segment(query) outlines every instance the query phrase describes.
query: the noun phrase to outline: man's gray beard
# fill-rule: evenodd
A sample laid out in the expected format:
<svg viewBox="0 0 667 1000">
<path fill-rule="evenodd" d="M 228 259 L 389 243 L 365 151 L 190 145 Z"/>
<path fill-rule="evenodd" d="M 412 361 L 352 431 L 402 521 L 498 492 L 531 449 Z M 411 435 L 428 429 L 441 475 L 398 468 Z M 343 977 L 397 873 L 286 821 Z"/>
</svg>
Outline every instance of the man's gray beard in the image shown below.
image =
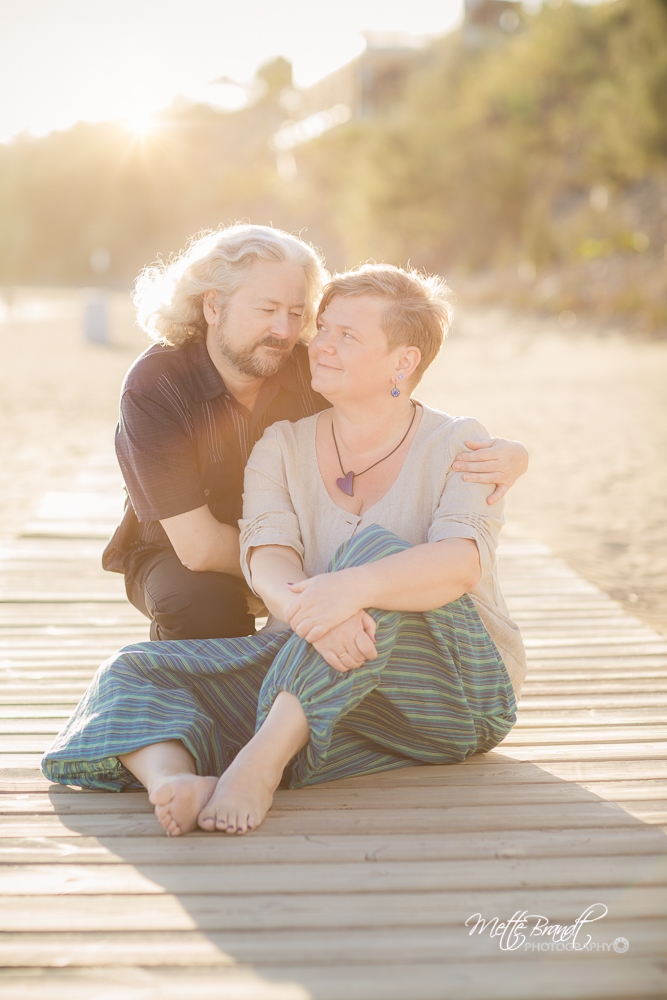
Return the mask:
<svg viewBox="0 0 667 1000">
<path fill-rule="evenodd" d="M 241 374 L 256 378 L 267 378 L 273 375 L 283 367 L 289 358 L 291 351 L 284 341 L 270 335 L 261 339 L 249 349 L 241 350 L 234 349 L 227 341 L 224 334 L 224 329 L 219 326 L 216 335 L 218 349 L 224 358 Z M 282 353 L 273 357 L 261 358 L 254 353 L 261 346 L 277 347 Z"/>
</svg>

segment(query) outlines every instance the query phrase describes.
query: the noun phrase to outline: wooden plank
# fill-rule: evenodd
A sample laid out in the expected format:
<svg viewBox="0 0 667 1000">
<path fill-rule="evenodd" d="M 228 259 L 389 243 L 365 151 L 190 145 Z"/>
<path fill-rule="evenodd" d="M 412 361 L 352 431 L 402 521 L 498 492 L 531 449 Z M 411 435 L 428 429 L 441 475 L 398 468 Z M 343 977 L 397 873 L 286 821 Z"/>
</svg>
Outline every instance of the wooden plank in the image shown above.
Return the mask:
<svg viewBox="0 0 667 1000">
<path fill-rule="evenodd" d="M 26 719 L 20 718 L 4 719 L 0 715 L 0 735 L 6 737 L 11 735 L 35 737 L 39 735 L 50 741 L 64 726 L 70 713 L 63 713 L 54 718 L 39 719 L 33 718 Z M 18 748 L 12 746 L 12 751 Z"/>
<path fill-rule="evenodd" d="M 276 793 L 273 812 L 319 809 L 401 809 L 448 808 L 465 805 L 508 805 L 590 803 L 596 800 L 658 802 L 667 800 L 667 781 L 663 779 L 632 781 L 589 782 L 585 786 L 575 783 L 560 782 L 552 778 L 544 783 L 477 783 L 472 779 L 466 784 L 420 786 L 339 788 L 336 784 L 326 788 L 314 787 Z M 64 787 L 61 791 L 49 794 L 38 793 L 0 794 L 0 815 L 92 814 L 152 812 L 153 808 L 144 792 L 127 792 L 122 794 L 69 790 Z"/>
<path fill-rule="evenodd" d="M 376 966 L 393 965 L 408 961 L 416 963 L 450 960 L 476 961 L 498 958 L 498 942 L 488 936 L 470 935 L 465 927 L 403 927 L 399 928 L 311 929 L 240 932 L 232 931 L 203 933 L 199 931 L 48 933 L 3 934 L 0 938 L 0 965 L 6 967 L 45 967 L 50 968 L 108 966 L 112 955 L 113 966 L 230 966 L 247 962 L 258 964 L 324 964 L 331 962 Z M 590 925 L 590 933 L 595 941 L 612 941 L 618 937 L 628 937 L 633 957 L 655 955 L 664 945 L 664 924 L 658 920 L 613 921 L 606 918 L 600 926 Z"/>
<path fill-rule="evenodd" d="M 540 1000 L 635 1000 L 664 999 L 667 988 L 667 976 L 660 961 L 608 954 L 599 958 L 588 955 L 575 958 L 568 966 L 561 956 L 520 956 L 512 961 L 504 954 L 501 961 L 412 963 L 408 965 L 372 966 L 361 969 L 358 965 L 300 966 L 215 967 L 211 970 L 198 967 L 132 970 L 117 968 L 52 970 L 37 977 L 26 973 L 4 974 L 3 1000 L 88 1000 L 92 997 L 158 997 L 162 1000 L 180 1000 L 188 994 L 202 1000 L 342 1000 L 450 1000 L 535 1000 L 535 983 L 540 982 Z"/>
<path fill-rule="evenodd" d="M 584 803 L 518 805 L 511 808 L 491 805 L 459 806 L 443 809 L 422 808 L 414 811 L 397 811 L 390 808 L 338 810 L 317 809 L 290 811 L 272 810 L 263 825 L 253 833 L 254 837 L 301 834 L 316 835 L 346 831 L 358 833 L 422 833 L 460 831 L 552 829 L 587 827 L 611 828 L 637 826 L 637 815 L 645 822 L 663 825 L 667 823 L 667 810 L 654 803 L 626 803 L 624 807 L 612 802 L 596 801 Z M 92 836 L 122 835 L 131 836 L 155 835 L 162 829 L 150 813 L 107 813 L 103 814 L 63 813 L 50 815 L 0 816 L 0 837 Z"/>
<path fill-rule="evenodd" d="M 95 895 L 195 894 L 212 895 L 292 894 L 405 892 L 416 893 L 510 890 L 519 885 L 525 889 L 593 887 L 606 890 L 617 886 L 667 886 L 667 852 L 655 855 L 570 858 L 553 858 L 546 867 L 542 859 L 490 859 L 393 862 L 329 863 L 321 861 L 314 865 L 284 863 L 279 865 L 253 864 L 145 865 L 139 870 L 133 865 L 19 864 L 0 866 L 0 896 Z"/>
<path fill-rule="evenodd" d="M 566 711 L 570 708 L 577 709 L 591 709 L 596 710 L 600 708 L 615 709 L 655 707 L 667 704 L 667 694 L 660 691 L 655 691 L 638 694 L 610 695 L 602 695 L 590 694 L 585 697 L 578 695 L 565 696 L 564 694 L 521 696 L 520 710 L 524 711 L 537 709 L 541 711 L 553 710 Z"/>
<path fill-rule="evenodd" d="M 561 681 L 543 681 L 538 678 L 527 678 L 524 689 L 527 696 L 532 698 L 542 695 L 580 695 L 589 694 L 598 697 L 603 694 L 619 694 L 632 696 L 640 692 L 654 693 L 657 685 L 655 680 L 629 677 L 624 680 L 611 680 L 601 677 L 600 679 L 579 681 L 572 679 Z"/>
<path fill-rule="evenodd" d="M 568 858 L 610 855 L 644 855 L 664 853 L 667 848 L 667 835 L 660 829 L 643 825 L 605 829 L 595 827 L 578 829 L 506 831 L 449 832 L 446 838 L 439 834 L 410 834 L 362 835 L 347 833 L 337 834 L 247 837 L 206 836 L 200 833 L 177 839 L 165 838 L 161 831 L 153 836 L 106 836 L 102 838 L 69 836 L 0 838 L 0 864 L 63 864 L 194 864 L 275 864 L 298 863 L 313 865 L 319 863 L 392 861 L 517 858 Z"/>
<path fill-rule="evenodd" d="M 609 710 L 610 711 L 592 709 L 545 712 L 521 706 L 514 731 L 538 726 L 542 729 L 559 729 L 572 724 L 576 724 L 598 729 L 608 725 L 660 725 L 667 728 L 667 710 L 653 707 Z M 3 715 L 0 709 L 0 720 Z"/>
<path fill-rule="evenodd" d="M 535 726 L 525 726 L 520 729 L 514 729 L 502 742 L 501 747 L 523 746 L 528 744 L 557 746 L 564 743 L 579 744 L 598 743 L 602 741 L 606 743 L 622 743 L 653 742 L 666 739 L 667 729 L 664 725 L 652 726 L 646 724 L 633 726 L 606 726 L 593 729 L 573 726 L 545 731 Z M 0 747 L 2 747 L 2 738 L 0 738 Z"/>
<path fill-rule="evenodd" d="M 543 784 L 553 780 L 588 782 L 596 782 L 664 779 L 667 775 L 667 760 L 635 759 L 615 761 L 543 762 L 538 765 L 493 754 L 474 756 L 456 765 L 414 767 L 349 778 L 317 785 L 318 791 L 331 786 L 338 789 L 353 788 L 392 788 L 440 785 L 469 785 L 474 786 L 494 784 Z M 32 767 L 3 768 L 0 794 L 48 790 L 51 795 L 71 791 L 65 786 L 51 783 L 41 775 L 38 769 L 40 758 L 36 755 L 24 755 L 32 763 Z M 11 755 L 3 755 L 4 762 L 11 760 Z"/>
<path fill-rule="evenodd" d="M 217 896 L 193 894 L 158 894 L 133 896 L 129 905 L 125 895 L 6 896 L 0 915 L 0 931 L 88 931 L 227 930 L 312 927 L 327 928 L 436 926 L 461 925 L 472 913 L 513 915 L 516 911 L 548 915 L 550 922 L 571 923 L 593 904 L 591 886 L 575 888 L 463 891 L 290 894 L 278 896 L 260 893 Z M 664 918 L 667 914 L 667 894 L 662 886 L 607 887 L 605 894 L 605 904 L 613 918 L 619 920 Z"/>
<path fill-rule="evenodd" d="M 575 744 L 560 746 L 541 746 L 537 745 L 505 747 L 501 743 L 496 749 L 496 753 L 507 755 L 519 760 L 539 762 L 553 760 L 602 760 L 607 759 L 618 760 L 632 758 L 638 759 L 653 758 L 667 758 L 667 742 L 629 742 L 625 743 L 602 743 L 589 746 L 584 744 Z"/>
</svg>

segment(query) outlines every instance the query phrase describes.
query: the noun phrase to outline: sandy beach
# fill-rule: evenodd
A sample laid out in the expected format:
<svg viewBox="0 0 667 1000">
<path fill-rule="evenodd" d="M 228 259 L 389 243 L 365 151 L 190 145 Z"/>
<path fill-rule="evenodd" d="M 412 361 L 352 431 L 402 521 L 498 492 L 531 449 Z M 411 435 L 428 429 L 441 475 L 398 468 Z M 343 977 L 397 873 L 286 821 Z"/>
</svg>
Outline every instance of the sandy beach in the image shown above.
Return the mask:
<svg viewBox="0 0 667 1000">
<path fill-rule="evenodd" d="M 667 635 L 667 370 L 667 341 L 651 341 L 606 331 L 581 321 L 570 331 L 560 329 L 556 320 L 459 304 L 454 329 L 440 357 L 416 393 L 424 401 L 452 413 L 477 415 L 493 433 L 522 439 L 531 452 L 531 471 L 509 494 L 506 519 L 552 547 L 585 577 L 604 589 L 645 622 Z M 46 489 L 66 490 L 91 456 L 112 449 L 120 384 L 127 368 L 144 344 L 143 335 L 134 327 L 128 296 L 118 294 L 110 297 L 111 347 L 85 343 L 82 332 L 83 295 L 72 291 L 21 290 L 0 311 L 0 538 L 18 534 Z"/>
</svg>

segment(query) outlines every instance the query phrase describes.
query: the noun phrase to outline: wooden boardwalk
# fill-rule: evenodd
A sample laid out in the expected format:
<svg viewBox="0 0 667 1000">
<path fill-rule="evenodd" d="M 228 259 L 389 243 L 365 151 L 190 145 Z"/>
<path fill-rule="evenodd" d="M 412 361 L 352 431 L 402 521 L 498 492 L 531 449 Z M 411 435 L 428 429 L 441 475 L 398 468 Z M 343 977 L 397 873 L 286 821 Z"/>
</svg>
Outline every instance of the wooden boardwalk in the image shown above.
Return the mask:
<svg viewBox="0 0 667 1000">
<path fill-rule="evenodd" d="M 114 475 L 102 465 L 83 476 L 74 496 L 49 495 L 25 535 L 0 550 L 0 932 L 0 995 L 6 1000 L 145 1000 L 195 997 L 214 1000 L 542 1000 L 667 997 L 667 643 L 534 542 L 508 535 L 502 546 L 501 573 L 511 612 L 523 629 L 531 663 L 516 728 L 497 750 L 459 765 L 410 769 L 277 794 L 274 808 L 260 831 L 242 838 L 200 833 L 172 841 L 162 834 L 144 794 L 102 794 L 50 786 L 39 774 L 39 757 L 67 717 L 100 661 L 121 644 L 147 638 L 146 622 L 126 603 L 121 579 L 99 570 L 102 539 L 117 510 Z M 546 934 L 523 941 L 463 926 L 473 913 L 506 922 L 517 913 L 540 914 L 551 924 L 570 925 L 591 906 L 607 915 L 578 932 L 578 951 Z"/>
</svg>

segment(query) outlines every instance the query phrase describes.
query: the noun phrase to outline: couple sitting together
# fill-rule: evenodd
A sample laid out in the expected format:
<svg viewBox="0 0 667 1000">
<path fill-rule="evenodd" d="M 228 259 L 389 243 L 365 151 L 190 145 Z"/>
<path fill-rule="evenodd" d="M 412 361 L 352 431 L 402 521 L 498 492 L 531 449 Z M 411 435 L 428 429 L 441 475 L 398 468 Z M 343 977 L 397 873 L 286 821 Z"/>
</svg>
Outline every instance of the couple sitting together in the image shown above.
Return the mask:
<svg viewBox="0 0 667 1000">
<path fill-rule="evenodd" d="M 104 553 L 105 568 L 124 572 L 129 599 L 151 619 L 151 641 L 126 647 L 101 666 L 70 720 L 43 759 L 43 773 L 53 781 L 106 790 L 146 788 L 159 821 L 170 836 L 200 829 L 242 834 L 259 826 L 270 808 L 275 790 L 411 765 L 452 763 L 494 748 L 512 728 L 526 664 L 519 629 L 509 618 L 496 576 L 495 551 L 502 520 L 500 497 L 527 466 L 524 446 L 494 438 L 473 418 L 450 416 L 413 399 L 413 390 L 439 351 L 452 315 L 448 292 L 440 279 L 386 265 L 367 264 L 329 280 L 316 251 L 296 237 L 266 227 L 241 225 L 208 234 L 166 266 L 145 271 L 135 296 L 140 324 L 157 340 L 132 366 L 123 387 L 116 448 L 130 498 L 121 524 Z M 268 624 L 256 633 L 254 615 L 268 612 Z"/>
</svg>

